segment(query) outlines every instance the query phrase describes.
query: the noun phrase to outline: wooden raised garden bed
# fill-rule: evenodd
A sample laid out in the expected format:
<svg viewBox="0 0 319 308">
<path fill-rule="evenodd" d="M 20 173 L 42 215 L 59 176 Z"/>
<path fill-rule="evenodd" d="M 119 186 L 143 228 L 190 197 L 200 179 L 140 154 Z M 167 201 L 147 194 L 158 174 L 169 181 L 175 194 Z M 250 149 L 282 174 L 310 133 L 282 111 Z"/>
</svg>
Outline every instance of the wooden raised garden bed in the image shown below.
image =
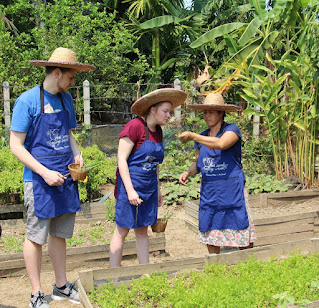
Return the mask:
<svg viewBox="0 0 319 308">
<path fill-rule="evenodd" d="M 204 265 L 218 262 L 222 263 L 235 264 L 239 262 L 246 261 L 252 255 L 261 260 L 266 261 L 274 256 L 280 258 L 284 258 L 294 252 L 299 251 L 303 254 L 319 252 L 319 239 L 305 239 L 284 243 L 273 244 L 240 251 L 235 251 L 217 255 L 213 254 L 208 255 L 202 258 L 190 258 L 153 264 L 143 265 L 127 266 L 118 268 L 98 269 L 79 271 L 78 288 L 82 305 L 86 308 L 93 308 L 88 296 L 93 287 L 102 288 L 104 284 L 108 283 L 112 280 L 118 280 L 120 281 L 113 283 L 115 288 L 122 284 L 130 285 L 133 279 L 138 278 L 144 274 L 148 274 L 156 272 L 166 272 L 170 276 L 176 275 L 179 272 L 183 272 L 190 269 L 197 270 L 203 269 Z"/>
<path fill-rule="evenodd" d="M 101 202 L 94 202 L 88 203 L 81 204 L 81 211 L 76 213 L 76 224 L 86 224 L 98 221 L 99 220 L 105 220 L 106 216 L 106 212 L 107 208 L 105 203 Z M 6 219 L 1 219 L 0 222 L 3 227 L 14 227 L 25 226 L 26 221 L 25 216 L 25 206 L 22 204 L 17 204 L 13 205 L 0 205 L 0 216 L 6 216 L 14 213 L 17 217 L 21 217 L 16 219 L 12 218 Z"/>
<path fill-rule="evenodd" d="M 254 219 L 256 230 L 258 240 L 254 244 L 254 246 L 261 246 L 278 243 L 286 242 L 292 239 L 297 240 L 302 239 L 306 239 L 318 236 L 319 234 L 319 211 L 283 216 L 258 219 Z M 197 233 L 198 231 L 198 220 L 199 200 L 193 201 L 185 200 L 185 223 L 190 229 Z M 266 199 L 275 198 L 290 198 L 297 194 L 299 198 L 301 192 L 293 192 L 289 193 L 271 194 Z M 308 198 L 311 194 L 307 191 Z M 261 199 L 265 201 L 265 198 Z"/>
<path fill-rule="evenodd" d="M 84 247 L 73 247 L 67 248 L 67 270 L 71 270 L 77 268 L 82 265 L 92 261 L 107 262 L 107 264 L 103 264 L 103 266 L 108 266 L 109 254 L 109 243 L 104 245 L 96 245 Z M 16 253 L 12 254 L 6 254 L 0 255 L 0 277 L 25 275 L 26 271 L 23 257 L 23 253 Z M 166 243 L 164 234 L 159 235 L 159 236 L 149 239 L 149 247 L 150 253 L 157 252 L 164 252 Z M 135 241 L 125 241 L 123 252 L 123 257 L 133 256 L 136 255 Z M 44 270 L 52 270 L 52 267 L 49 255 L 47 250 L 43 251 L 42 268 Z"/>
</svg>

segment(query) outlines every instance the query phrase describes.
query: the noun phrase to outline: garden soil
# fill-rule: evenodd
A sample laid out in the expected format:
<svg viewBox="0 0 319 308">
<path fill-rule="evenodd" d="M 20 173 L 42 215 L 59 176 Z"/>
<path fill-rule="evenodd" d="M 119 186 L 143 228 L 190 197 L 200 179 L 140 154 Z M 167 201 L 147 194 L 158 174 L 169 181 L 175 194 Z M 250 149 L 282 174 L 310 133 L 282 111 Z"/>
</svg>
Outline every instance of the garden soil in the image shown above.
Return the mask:
<svg viewBox="0 0 319 308">
<path fill-rule="evenodd" d="M 204 256 L 207 252 L 205 246 L 198 243 L 196 234 L 185 226 L 185 215 L 183 206 L 177 206 L 168 208 L 162 206 L 159 210 L 159 215 L 163 215 L 169 211 L 173 211 L 173 216 L 169 221 L 165 232 L 166 240 L 166 253 L 160 254 L 152 254 L 150 257 L 150 263 L 154 263 L 191 257 L 197 257 Z M 315 211 L 319 210 L 319 197 L 313 198 L 296 200 L 286 199 L 269 199 L 266 207 L 260 207 L 260 200 L 258 195 L 250 196 L 250 206 L 252 213 L 254 219 L 294 214 Z M 27 275 L 19 277 L 14 277 L 0 278 L 0 308 L 8 307 L 9 308 L 25 308 L 29 305 L 30 287 Z M 54 282 L 54 275 L 52 271 L 42 272 L 41 280 L 45 294 L 51 294 Z M 75 281 L 78 277 L 78 271 L 93 268 L 101 268 L 101 263 L 90 263 L 89 268 L 88 265 L 67 272 L 68 280 Z M 50 301 L 50 307 L 61 307 L 65 308 L 72 307 L 82 307 L 82 305 L 76 305 L 68 302 Z M 105 224 L 107 230 L 106 235 L 111 240 L 112 230 L 111 225 L 101 221 L 96 224 L 101 226 Z M 134 257 L 129 259 L 123 260 L 122 265 L 124 266 L 138 263 Z M 108 267 L 108 262 L 104 262 L 102 266 Z M 150 230 L 150 235 L 154 236 Z M 6 229 L 3 234 L 6 234 Z"/>
</svg>

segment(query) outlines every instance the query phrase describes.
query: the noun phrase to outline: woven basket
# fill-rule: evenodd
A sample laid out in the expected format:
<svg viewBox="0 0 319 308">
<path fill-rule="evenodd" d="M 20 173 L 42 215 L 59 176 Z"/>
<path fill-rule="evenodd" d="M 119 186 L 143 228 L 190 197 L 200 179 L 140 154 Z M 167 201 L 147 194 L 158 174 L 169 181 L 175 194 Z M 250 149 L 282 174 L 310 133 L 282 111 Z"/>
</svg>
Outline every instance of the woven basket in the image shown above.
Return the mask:
<svg viewBox="0 0 319 308">
<path fill-rule="evenodd" d="M 151 226 L 153 232 L 157 233 L 164 232 L 166 228 L 167 223 L 167 219 L 166 221 L 161 221 L 161 218 L 158 218 L 156 224 Z"/>
<path fill-rule="evenodd" d="M 73 164 L 69 164 L 68 167 L 70 172 L 71 178 L 72 176 L 73 181 L 78 181 L 78 180 L 82 181 L 86 178 L 89 171 L 89 169 L 87 170 L 81 170 L 80 168 L 80 164 L 78 163 L 71 163 Z"/>
</svg>

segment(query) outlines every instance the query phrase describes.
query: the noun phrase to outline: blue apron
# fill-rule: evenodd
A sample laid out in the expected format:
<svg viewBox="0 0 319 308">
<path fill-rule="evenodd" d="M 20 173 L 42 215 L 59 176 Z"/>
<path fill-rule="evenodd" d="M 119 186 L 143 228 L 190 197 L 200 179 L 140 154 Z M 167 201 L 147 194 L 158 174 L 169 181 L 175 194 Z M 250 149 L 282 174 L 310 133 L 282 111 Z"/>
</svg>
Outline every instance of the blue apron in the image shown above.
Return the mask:
<svg viewBox="0 0 319 308">
<path fill-rule="evenodd" d="M 199 231 L 204 232 L 212 230 L 218 230 L 229 229 L 242 230 L 248 227 L 249 223 L 245 204 L 244 191 L 245 178 L 240 165 L 236 159 L 231 148 L 223 150 L 212 149 L 203 145 L 200 149 L 197 165 L 197 169 L 201 172 L 202 176 L 200 197 L 199 216 Z M 220 132 L 216 135 L 219 136 Z"/>
<path fill-rule="evenodd" d="M 67 110 L 65 108 L 61 94 L 60 98 L 63 110 L 57 113 L 44 113 L 44 94 L 43 85 L 41 85 L 40 92 L 41 112 L 35 124 L 28 150 L 34 158 L 48 169 L 60 172 L 63 175 L 69 173 L 68 164 L 73 163 L 74 158 L 69 139 L 69 119 Z M 59 216 L 63 214 L 76 212 L 81 210 L 77 182 L 74 182 L 71 177 L 67 178 L 62 186 L 50 186 L 45 182 L 41 176 L 32 171 L 33 179 L 33 186 L 35 215 L 39 218 L 51 218 Z"/>
<path fill-rule="evenodd" d="M 136 221 L 136 215 L 137 207 L 129 202 L 126 190 L 120 175 L 118 179 L 118 185 L 115 220 L 117 225 L 124 228 L 138 228 L 155 224 L 157 219 L 158 201 L 158 191 L 157 168 L 158 164 L 162 163 L 164 156 L 164 149 L 162 143 L 156 143 L 149 140 L 149 134 L 146 122 L 145 123 L 145 131 L 146 139 L 136 152 L 129 157 L 127 161 L 132 185 L 139 196 L 143 201 L 138 209 L 137 222 Z"/>
</svg>

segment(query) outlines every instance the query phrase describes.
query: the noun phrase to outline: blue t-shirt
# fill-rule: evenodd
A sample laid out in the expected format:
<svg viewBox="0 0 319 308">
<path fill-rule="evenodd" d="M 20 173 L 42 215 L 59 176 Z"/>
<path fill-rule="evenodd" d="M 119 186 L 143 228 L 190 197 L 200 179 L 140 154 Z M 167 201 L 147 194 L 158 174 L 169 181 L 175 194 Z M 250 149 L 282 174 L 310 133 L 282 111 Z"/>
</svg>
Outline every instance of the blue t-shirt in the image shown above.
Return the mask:
<svg viewBox="0 0 319 308">
<path fill-rule="evenodd" d="M 239 128 L 236 124 L 232 124 L 224 123 L 223 128 L 222 126 L 222 131 L 218 133 L 216 137 L 221 137 L 223 133 L 228 132 L 226 131 L 231 131 L 238 135 L 239 139 L 234 145 L 230 148 L 236 160 L 241 167 L 241 140 L 242 136 Z M 203 144 L 197 143 L 199 142 L 194 142 L 194 148 L 199 151 L 202 145 Z M 208 136 L 210 129 L 207 129 L 201 133 L 201 135 L 206 136 Z"/>
<path fill-rule="evenodd" d="M 36 122 L 41 112 L 40 93 L 40 86 L 36 86 L 20 95 L 16 101 L 13 110 L 11 126 L 10 130 L 14 131 L 27 133 L 24 146 L 27 150 L 31 140 L 31 136 Z M 58 94 L 54 95 L 44 90 L 44 113 L 50 113 L 59 112 L 63 109 L 60 98 Z M 74 106 L 72 96 L 68 93 L 61 93 L 64 105 L 69 115 L 69 125 L 70 129 L 77 126 Z M 26 167 L 24 167 L 23 181 L 32 181 L 32 171 Z"/>
</svg>

